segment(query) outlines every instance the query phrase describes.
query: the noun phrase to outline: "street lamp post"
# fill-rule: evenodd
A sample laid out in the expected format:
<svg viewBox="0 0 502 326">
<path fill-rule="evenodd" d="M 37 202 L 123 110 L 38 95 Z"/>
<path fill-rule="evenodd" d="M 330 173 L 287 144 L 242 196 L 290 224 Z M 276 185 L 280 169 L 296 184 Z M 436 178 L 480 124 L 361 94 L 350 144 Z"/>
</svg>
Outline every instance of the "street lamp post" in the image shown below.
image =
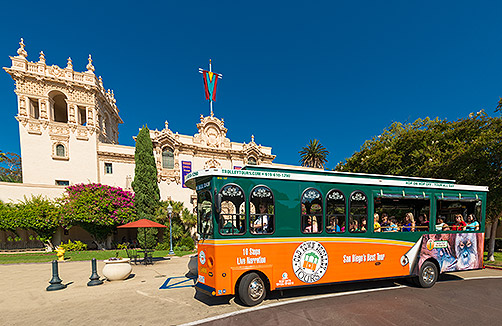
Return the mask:
<svg viewBox="0 0 502 326">
<path fill-rule="evenodd" d="M 170 249 L 169 254 L 172 255 L 174 254 L 172 242 L 172 216 L 173 208 L 169 202 L 167 209 L 167 210 L 169 218 L 170 226 Z"/>
</svg>

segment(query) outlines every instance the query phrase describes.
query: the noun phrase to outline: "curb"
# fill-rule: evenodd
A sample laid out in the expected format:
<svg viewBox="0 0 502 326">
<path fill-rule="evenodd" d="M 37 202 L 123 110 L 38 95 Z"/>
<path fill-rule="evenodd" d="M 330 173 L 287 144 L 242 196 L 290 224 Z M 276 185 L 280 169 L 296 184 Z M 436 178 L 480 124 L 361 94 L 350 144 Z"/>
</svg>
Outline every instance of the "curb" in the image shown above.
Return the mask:
<svg viewBox="0 0 502 326">
<path fill-rule="evenodd" d="M 484 267 L 489 269 L 502 270 L 502 266 L 495 266 L 489 265 L 485 265 Z"/>
</svg>

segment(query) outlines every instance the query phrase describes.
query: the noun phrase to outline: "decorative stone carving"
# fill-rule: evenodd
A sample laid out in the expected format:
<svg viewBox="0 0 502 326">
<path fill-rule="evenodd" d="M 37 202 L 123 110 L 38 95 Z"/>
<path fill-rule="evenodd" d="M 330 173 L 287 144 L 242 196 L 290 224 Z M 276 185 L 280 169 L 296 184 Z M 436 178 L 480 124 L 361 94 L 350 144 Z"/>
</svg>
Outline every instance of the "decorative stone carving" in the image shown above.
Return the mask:
<svg viewBox="0 0 502 326">
<path fill-rule="evenodd" d="M 205 162 L 204 167 L 204 169 L 215 168 L 221 168 L 221 163 L 214 158 L 211 159 Z"/>
<path fill-rule="evenodd" d="M 89 54 L 88 61 L 88 63 L 86 67 L 88 73 L 90 73 L 94 74 L 95 69 L 93 65 L 92 64 L 92 60 L 93 62 L 91 55 L 92 54 Z"/>
<path fill-rule="evenodd" d="M 25 96 L 20 96 L 19 99 L 19 115 L 23 117 L 23 116 L 27 116 L 27 100 Z"/>
<path fill-rule="evenodd" d="M 197 126 L 199 133 L 193 136 L 193 142 L 197 144 L 201 144 L 209 147 L 218 148 L 230 148 L 230 140 L 226 136 L 227 130 L 224 126 L 223 121 L 213 116 L 202 117 L 202 114 L 200 118 L 201 122 Z"/>
<path fill-rule="evenodd" d="M 56 135 L 68 136 L 70 134 L 70 130 L 68 126 L 68 125 L 61 123 L 51 123 L 49 133 L 51 136 Z"/>
<path fill-rule="evenodd" d="M 19 43 L 20 47 L 17 51 L 18 55 L 18 56 L 23 58 L 26 59 L 28 54 L 27 53 L 25 50 L 25 46 L 23 38 L 22 37 Z"/>
<path fill-rule="evenodd" d="M 67 67 L 65 68 L 73 70 L 73 66 L 71 57 L 68 57 L 67 62 Z"/>
<path fill-rule="evenodd" d="M 33 122 L 29 122 L 28 127 L 28 133 L 33 134 L 41 135 L 42 133 L 41 128 L 41 124 L 38 122 L 31 121 Z"/>
<path fill-rule="evenodd" d="M 46 63 L 45 55 L 43 51 L 40 52 L 39 63 L 43 64 L 47 64 Z"/>
<path fill-rule="evenodd" d="M 62 76 L 62 69 L 56 65 L 52 65 L 50 69 L 50 74 L 51 74 L 56 77 L 58 77 Z"/>
<path fill-rule="evenodd" d="M 69 104 L 69 114 L 68 121 L 71 123 L 76 123 L 76 114 L 77 106 L 73 104 Z"/>
</svg>

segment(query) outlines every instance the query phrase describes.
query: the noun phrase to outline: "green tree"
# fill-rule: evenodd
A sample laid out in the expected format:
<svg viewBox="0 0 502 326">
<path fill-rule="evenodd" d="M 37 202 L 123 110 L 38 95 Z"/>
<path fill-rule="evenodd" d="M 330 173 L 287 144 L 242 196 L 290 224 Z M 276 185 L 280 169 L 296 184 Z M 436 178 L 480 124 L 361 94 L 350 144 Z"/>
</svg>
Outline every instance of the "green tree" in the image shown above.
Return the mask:
<svg viewBox="0 0 502 326">
<path fill-rule="evenodd" d="M 315 140 L 310 140 L 307 146 L 302 148 L 299 152 L 301 158 L 300 161 L 301 165 L 307 167 L 319 168 L 323 168 L 327 162 L 327 157 L 329 153 L 324 146 L 322 146 L 318 140 L 314 139 Z"/>
<path fill-rule="evenodd" d="M 18 154 L 9 152 L 4 153 L 0 150 L 0 181 L 9 182 L 13 182 L 22 183 L 22 173 L 21 158 Z"/>
<path fill-rule="evenodd" d="M 135 205 L 139 218 L 146 218 L 154 221 L 156 211 L 159 205 L 160 198 L 160 194 L 157 181 L 157 169 L 153 152 L 153 147 L 148 127 L 144 126 L 140 131 L 136 139 L 135 156 L 135 175 L 132 187 L 135 193 Z M 157 229 L 143 228 L 138 229 L 138 240 L 143 247 L 151 247 L 156 241 Z M 146 239 L 146 243 L 143 243 Z"/>
<path fill-rule="evenodd" d="M 489 255 L 492 260 L 495 241 L 495 231 L 499 221 L 502 217 L 502 117 L 489 117 L 483 110 L 466 118 L 453 121 L 434 119 L 419 119 L 409 124 L 394 123 L 384 130 L 382 134 L 364 143 L 359 151 L 355 153 L 344 162 L 339 163 L 335 169 L 339 171 L 397 175 L 421 177 L 455 179 L 458 183 L 488 186 L 490 190 L 487 199 L 487 219 L 492 222 L 492 236 L 490 240 Z"/>
<path fill-rule="evenodd" d="M 192 228 L 196 225 L 196 216 L 190 212 L 187 208 L 184 207 L 183 202 L 169 201 L 161 201 L 156 215 L 157 217 L 157 222 L 162 223 L 168 227 L 166 230 L 165 228 L 164 236 L 165 242 L 169 241 L 169 217 L 168 218 L 167 208 L 170 204 L 173 208 L 172 217 L 172 225 L 173 245 L 176 246 L 182 239 L 187 237 L 191 237 L 191 232 Z"/>
</svg>

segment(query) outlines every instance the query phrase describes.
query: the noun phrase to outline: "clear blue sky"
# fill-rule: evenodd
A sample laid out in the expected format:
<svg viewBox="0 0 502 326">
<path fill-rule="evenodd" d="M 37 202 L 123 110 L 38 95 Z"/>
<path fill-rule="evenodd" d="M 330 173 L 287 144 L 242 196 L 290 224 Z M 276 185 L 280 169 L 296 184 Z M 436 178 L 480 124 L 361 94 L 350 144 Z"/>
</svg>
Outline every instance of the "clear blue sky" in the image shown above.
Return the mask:
<svg viewBox="0 0 502 326">
<path fill-rule="evenodd" d="M 15 55 L 20 37 L 24 38 L 29 61 L 38 61 L 38 52 L 44 50 L 48 65 L 66 66 L 66 58 L 71 56 L 76 71 L 84 71 L 88 54 L 92 54 L 97 75 L 103 76 L 104 86 L 114 90 L 123 123 L 119 128 L 121 145 L 135 145 L 132 138 L 145 123 L 152 129 L 163 129 L 165 119 L 173 131 L 190 135 L 196 134 L 200 114 L 209 115 L 209 107 L 204 98 L 202 78 L 197 68 L 207 66 L 210 57 L 213 61 L 213 70 L 224 75 L 218 86 L 217 101 L 214 107 L 216 117 L 224 119 L 230 141 L 249 142 L 253 133 L 256 142 L 273 148 L 277 163 L 298 164 L 298 152 L 310 139 L 317 138 L 330 152 L 327 168 L 331 168 L 357 151 L 365 140 L 377 135 L 394 121 L 408 122 L 429 116 L 455 120 L 484 108 L 492 116 L 502 90 L 502 3 L 498 1 L 283 1 L 224 1 L 165 1 L 154 3 L 147 1 L 87 1 L 35 2 L 2 2 L 0 17 L 0 65 L 10 66 L 9 55 Z M 14 82 L 3 70 L 0 74 L 0 150 L 19 152 L 18 124 L 14 117 L 17 112 Z"/>
</svg>

